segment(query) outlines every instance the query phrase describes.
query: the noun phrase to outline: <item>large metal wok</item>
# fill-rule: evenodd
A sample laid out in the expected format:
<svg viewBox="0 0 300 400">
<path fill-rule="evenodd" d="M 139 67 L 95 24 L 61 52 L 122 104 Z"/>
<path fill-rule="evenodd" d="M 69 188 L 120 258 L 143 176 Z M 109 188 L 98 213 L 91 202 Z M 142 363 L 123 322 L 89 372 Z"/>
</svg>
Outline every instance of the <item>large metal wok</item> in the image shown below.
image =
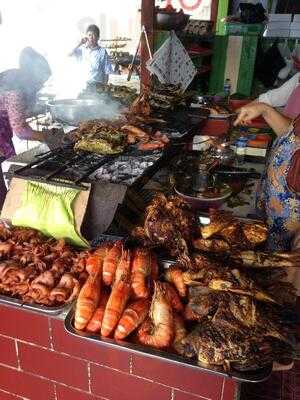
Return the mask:
<svg viewBox="0 0 300 400">
<path fill-rule="evenodd" d="M 77 126 L 80 122 L 89 120 L 94 119 L 101 118 L 103 115 L 102 111 L 105 104 L 103 100 L 89 99 L 66 99 L 62 100 L 55 100 L 48 103 L 49 110 L 53 119 L 60 122 L 66 123 L 73 126 Z"/>
</svg>

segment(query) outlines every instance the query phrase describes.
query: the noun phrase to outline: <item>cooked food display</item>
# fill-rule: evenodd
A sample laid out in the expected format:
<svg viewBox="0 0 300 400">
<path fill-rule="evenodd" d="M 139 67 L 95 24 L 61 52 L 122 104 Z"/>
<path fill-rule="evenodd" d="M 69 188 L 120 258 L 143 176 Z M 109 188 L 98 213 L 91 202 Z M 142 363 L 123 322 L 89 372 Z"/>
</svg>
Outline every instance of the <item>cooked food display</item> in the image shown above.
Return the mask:
<svg viewBox="0 0 300 400">
<path fill-rule="evenodd" d="M 133 145 L 138 144 L 137 149 L 143 151 L 161 150 L 170 142 L 166 134 L 156 131 L 153 135 L 136 125 L 130 123 L 124 124 L 124 120 L 116 121 L 113 124 L 104 120 L 89 120 L 91 121 L 82 122 L 76 130 L 71 133 L 71 138 L 75 143 L 74 150 L 82 150 L 104 155 L 109 154 L 118 154 L 124 152 L 128 145 Z"/>
<path fill-rule="evenodd" d="M 189 253 L 188 247 L 192 240 L 196 226 L 196 219 L 189 205 L 179 197 L 175 196 L 171 196 L 168 198 L 163 194 L 158 194 L 147 208 L 145 214 L 145 218 L 144 227 L 137 227 L 131 234 L 143 243 L 154 246 L 161 247 L 170 252 L 171 256 L 183 256 Z"/>
<path fill-rule="evenodd" d="M 295 322 L 294 306 L 296 298 L 295 288 L 285 281 L 287 260 L 279 255 L 252 251 L 264 243 L 267 237 L 267 230 L 262 222 L 240 221 L 231 215 L 214 211 L 211 215 L 211 223 L 198 229 L 194 213 L 184 201 L 177 197 L 160 194 L 155 197 L 146 211 L 144 228 L 137 228 L 133 237 L 128 240 L 106 241 L 96 248 L 81 252 L 72 248 L 63 241 L 46 238 L 36 230 L 16 227 L 8 228 L 4 224 L 0 224 L 0 255 L 2 259 L 0 267 L 0 289 L 2 294 L 18 298 L 25 302 L 54 306 L 70 302 L 77 298 L 73 322 L 75 329 L 90 334 L 123 340 L 186 357 L 202 365 L 212 368 L 223 368 L 227 370 L 249 371 L 259 369 L 282 357 L 291 358 L 295 356 L 294 322 Z M 162 269 L 153 248 L 164 248 L 177 259 L 170 265 Z M 208 250 L 196 252 L 195 248 L 198 240 L 215 241 L 215 246 L 224 247 L 224 252 Z M 268 262 L 260 268 L 266 257 Z"/>
<path fill-rule="evenodd" d="M 154 86 L 149 92 L 149 104 L 152 109 L 159 110 L 174 110 L 179 104 L 184 103 L 185 97 L 182 89 L 180 84 L 176 85 L 170 84 L 163 84 L 159 83 Z"/>
<path fill-rule="evenodd" d="M 74 149 L 77 150 L 82 150 L 104 155 L 110 155 L 122 153 L 124 151 L 126 144 L 126 135 L 122 132 L 115 129 L 111 129 L 111 127 L 102 127 L 100 132 L 94 133 L 90 133 L 84 136 L 75 144 Z"/>
<path fill-rule="evenodd" d="M 125 249 L 123 241 L 117 241 L 113 243 L 105 242 L 87 260 L 87 270 L 90 275 L 80 292 L 76 303 L 74 325 L 76 329 L 100 334 L 105 337 L 113 336 L 117 339 L 124 339 L 140 326 L 148 316 L 151 302 L 151 291 L 154 283 L 158 278 L 158 267 L 156 257 L 150 250 L 145 248 Z"/>
<path fill-rule="evenodd" d="M 86 97 L 90 98 L 91 95 L 96 97 L 105 95 L 114 100 L 119 102 L 124 105 L 130 105 L 137 97 L 137 91 L 134 89 L 127 86 L 122 85 L 108 84 L 97 83 L 93 89 L 87 89 L 82 93 L 80 97 Z"/>
<path fill-rule="evenodd" d="M 187 293 L 187 302 L 184 313 L 186 320 L 194 321 L 188 334 L 176 344 L 175 348 L 182 355 L 189 357 L 196 357 L 201 364 L 208 365 L 221 365 L 226 369 L 250 370 L 257 369 L 281 357 L 292 358 L 295 350 L 295 341 L 291 327 L 281 322 L 282 314 L 295 304 L 296 292 L 292 284 L 287 284 L 271 274 L 258 282 L 257 277 L 237 267 L 233 268 L 228 264 L 214 260 L 202 255 L 195 255 L 189 267 L 176 264 L 176 273 L 171 280 L 168 270 L 165 277 L 181 288 L 182 293 Z M 273 290 L 274 280 L 279 291 Z M 286 290 L 287 296 L 282 295 Z"/>
<path fill-rule="evenodd" d="M 21 299 L 24 303 L 33 303 L 51 306 L 61 305 L 72 302 L 77 296 L 83 283 L 87 277 L 86 266 L 87 251 L 79 251 L 66 244 L 63 240 L 56 240 L 47 238 L 39 232 L 33 229 L 17 227 L 8 228 L 2 222 L 0 225 L 0 254 L 1 258 L 0 267 L 0 293 L 6 295 Z"/>
<path fill-rule="evenodd" d="M 193 244 L 194 248 L 204 252 L 226 252 L 236 250 L 251 250 L 264 244 L 267 239 L 267 227 L 263 222 L 257 221 L 242 221 L 234 217 L 230 214 L 214 210 L 211 210 L 210 215 L 210 222 L 208 225 L 200 227 L 200 238 L 194 239 Z"/>
<path fill-rule="evenodd" d="M 200 254 L 192 254 L 187 261 L 178 259 L 177 263 L 164 270 L 163 274 L 159 276 L 157 259 L 153 251 L 145 247 L 136 247 L 128 249 L 123 241 L 117 241 L 113 243 L 105 242 L 87 259 L 86 268 L 90 275 L 80 292 L 75 309 L 74 325 L 76 329 L 107 337 L 113 337 L 117 340 L 124 340 L 182 355 L 209 367 L 219 366 L 227 370 L 248 371 L 258 369 L 283 356 L 292 358 L 295 353 L 295 344 L 292 327 L 286 324 L 283 314 L 291 309 L 296 299 L 296 293 L 293 286 L 282 281 L 286 274 L 277 270 L 270 271 L 263 276 L 255 270 L 248 269 Z"/>
</svg>

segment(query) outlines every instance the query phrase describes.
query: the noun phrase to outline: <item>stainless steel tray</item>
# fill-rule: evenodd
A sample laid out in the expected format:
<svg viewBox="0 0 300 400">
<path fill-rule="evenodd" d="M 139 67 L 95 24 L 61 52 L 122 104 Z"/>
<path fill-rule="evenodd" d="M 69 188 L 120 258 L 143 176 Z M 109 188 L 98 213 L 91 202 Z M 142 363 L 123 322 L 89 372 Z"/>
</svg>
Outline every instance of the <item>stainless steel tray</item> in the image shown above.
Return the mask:
<svg viewBox="0 0 300 400">
<path fill-rule="evenodd" d="M 36 312 L 54 316 L 60 314 L 65 311 L 69 308 L 71 304 L 69 303 L 59 306 L 52 307 L 36 304 L 30 304 L 22 302 L 22 300 L 15 298 L 3 295 L 0 295 L 0 304 L 8 305 Z"/>
<path fill-rule="evenodd" d="M 264 381 L 271 375 L 272 369 L 272 363 L 268 366 L 255 371 L 243 372 L 235 371 L 225 372 L 222 367 L 205 367 L 198 364 L 197 362 L 178 355 L 163 351 L 156 350 L 152 348 L 124 341 L 117 341 L 113 339 L 103 338 L 99 335 L 95 335 L 77 330 L 75 328 L 73 323 L 75 310 L 75 306 L 73 306 L 67 314 L 64 322 L 65 330 L 70 334 L 96 344 L 98 343 L 104 346 L 130 352 L 134 354 L 139 354 L 151 358 L 166 360 L 170 363 L 184 367 L 217 375 L 235 379 L 237 381 L 242 382 L 255 383 Z"/>
</svg>

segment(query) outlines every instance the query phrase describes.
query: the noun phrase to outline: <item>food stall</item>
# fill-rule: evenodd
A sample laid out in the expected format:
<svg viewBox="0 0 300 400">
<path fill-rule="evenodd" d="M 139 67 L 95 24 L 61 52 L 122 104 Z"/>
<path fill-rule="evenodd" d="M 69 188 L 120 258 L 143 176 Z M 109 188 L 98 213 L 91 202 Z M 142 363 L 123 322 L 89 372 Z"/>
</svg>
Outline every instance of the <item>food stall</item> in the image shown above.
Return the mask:
<svg viewBox="0 0 300 400">
<path fill-rule="evenodd" d="M 277 254 L 263 251 L 268 234 L 266 225 L 253 216 L 253 198 L 270 143 L 270 133 L 249 132 L 248 146 L 239 146 L 240 131 L 231 130 L 231 136 L 224 139 L 200 136 L 210 112 L 226 119 L 231 129 L 233 115 L 228 104 L 218 105 L 186 92 L 178 85 L 155 82 L 120 111 L 110 108 L 117 116 L 99 114 L 99 99 L 89 99 L 86 92 L 82 98 L 66 102 L 52 101 L 49 105 L 53 123 L 63 123 L 62 144 L 47 151 L 43 145 L 8 159 L 10 187 L 1 215 L 0 230 L 0 317 L 0 398 L 49 399 L 57 400 L 78 399 L 175 399 L 240 400 L 241 390 L 269 380 L 275 362 L 280 362 L 282 368 L 290 368 L 296 352 L 294 328 L 297 322 L 295 289 L 284 280 L 289 261 Z M 153 46 L 154 1 L 142 0 L 142 22 L 149 35 L 149 44 Z M 143 84 L 150 78 L 144 63 L 149 57 L 146 41 L 142 41 L 141 63 Z M 106 90 L 111 100 L 120 94 L 108 85 L 98 89 L 102 93 Z M 122 97 L 133 95 L 122 88 Z"/>
</svg>

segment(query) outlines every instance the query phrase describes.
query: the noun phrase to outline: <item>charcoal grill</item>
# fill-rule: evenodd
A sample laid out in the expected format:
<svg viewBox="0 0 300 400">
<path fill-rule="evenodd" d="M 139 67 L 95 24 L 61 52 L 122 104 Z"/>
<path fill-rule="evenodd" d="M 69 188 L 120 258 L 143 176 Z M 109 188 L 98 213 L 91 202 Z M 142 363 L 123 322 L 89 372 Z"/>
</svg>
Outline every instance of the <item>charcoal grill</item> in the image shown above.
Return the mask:
<svg viewBox="0 0 300 400">
<path fill-rule="evenodd" d="M 82 190 L 88 189 L 87 183 L 98 181 L 102 181 L 121 184 L 128 186 L 136 185 L 142 181 L 144 185 L 147 180 L 175 154 L 181 150 L 179 146 L 172 146 L 172 142 L 180 140 L 186 141 L 187 137 L 195 134 L 199 130 L 200 124 L 205 120 L 202 115 L 197 118 L 193 118 L 187 113 L 181 113 L 177 117 L 173 115 L 168 122 L 168 126 L 161 127 L 155 126 L 155 129 L 159 129 L 167 134 L 170 139 L 170 144 L 163 150 L 155 150 L 151 152 L 142 152 L 138 150 L 136 146 L 129 146 L 123 154 L 104 156 L 84 151 L 74 151 L 73 144 L 69 144 L 57 149 L 41 154 L 37 155 L 35 160 L 28 165 L 16 168 L 11 175 L 20 178 L 29 180 L 75 188 Z M 134 159 L 138 160 L 137 164 L 141 167 L 137 171 L 133 170 L 123 171 L 120 165 L 128 163 L 129 166 L 134 164 Z M 101 167 L 107 167 L 108 172 L 103 180 L 101 174 Z"/>
</svg>

